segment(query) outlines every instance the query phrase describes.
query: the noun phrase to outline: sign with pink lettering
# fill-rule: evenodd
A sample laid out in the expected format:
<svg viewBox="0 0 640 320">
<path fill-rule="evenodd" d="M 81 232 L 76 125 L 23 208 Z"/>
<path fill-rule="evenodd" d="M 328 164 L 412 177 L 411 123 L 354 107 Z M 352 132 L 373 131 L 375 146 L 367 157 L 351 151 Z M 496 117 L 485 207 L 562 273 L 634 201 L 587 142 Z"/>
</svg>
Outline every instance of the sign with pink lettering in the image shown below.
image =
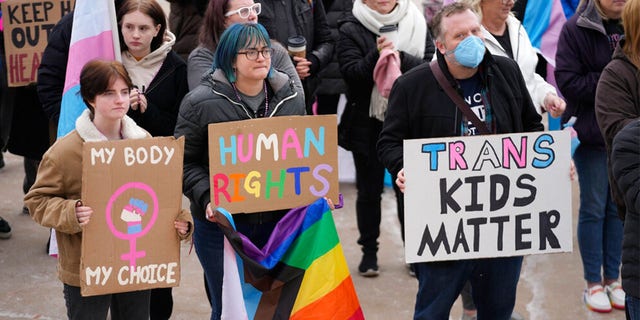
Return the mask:
<svg viewBox="0 0 640 320">
<path fill-rule="evenodd" d="M 264 118 L 213 124 L 209 124 L 209 153 L 211 196 L 211 206 L 224 208 L 233 213 L 247 213 L 292 208 L 312 203 L 319 197 L 328 197 L 337 205 L 338 201 L 337 120 L 335 115 L 323 115 L 321 116 L 293 116 Z"/>
<path fill-rule="evenodd" d="M 405 256 L 408 263 L 418 262 L 516 256 L 545 253 L 570 252 L 573 244 L 572 219 L 572 185 L 570 179 L 571 146 L 569 133 L 565 131 L 553 131 L 500 135 L 474 136 L 408 140 L 404 140 L 405 200 Z"/>
<path fill-rule="evenodd" d="M 180 281 L 180 243 L 174 223 L 182 207 L 182 176 L 184 145 L 184 138 L 163 137 L 134 140 L 126 140 L 103 142 L 86 142 L 83 147 L 82 202 L 93 209 L 90 223 L 83 229 L 81 268 L 81 292 L 83 296 L 88 296 L 140 290 L 153 288 L 178 286 Z"/>
</svg>

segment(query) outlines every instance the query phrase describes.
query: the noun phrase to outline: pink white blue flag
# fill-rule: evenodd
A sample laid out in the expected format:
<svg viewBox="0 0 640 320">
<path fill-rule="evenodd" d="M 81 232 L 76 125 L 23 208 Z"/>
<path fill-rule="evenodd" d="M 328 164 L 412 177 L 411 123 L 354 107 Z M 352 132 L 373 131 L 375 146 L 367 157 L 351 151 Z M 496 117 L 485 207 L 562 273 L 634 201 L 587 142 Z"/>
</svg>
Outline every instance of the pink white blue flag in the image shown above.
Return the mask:
<svg viewBox="0 0 640 320">
<path fill-rule="evenodd" d="M 82 68 L 88 61 L 98 58 L 108 60 L 121 60 L 120 55 L 114 0 L 76 0 L 74 13 L 72 33 L 71 37 L 63 95 L 57 133 L 58 137 L 64 136 L 75 128 L 75 121 L 86 107 L 80 95 L 79 75 Z"/>
</svg>

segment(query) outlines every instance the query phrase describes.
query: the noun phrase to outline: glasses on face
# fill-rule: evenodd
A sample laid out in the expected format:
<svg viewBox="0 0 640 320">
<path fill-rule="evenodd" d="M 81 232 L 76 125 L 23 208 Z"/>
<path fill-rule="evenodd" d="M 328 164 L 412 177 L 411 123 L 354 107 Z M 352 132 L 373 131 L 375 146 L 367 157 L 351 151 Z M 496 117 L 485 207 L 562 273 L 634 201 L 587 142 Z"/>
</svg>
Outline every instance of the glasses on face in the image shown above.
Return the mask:
<svg viewBox="0 0 640 320">
<path fill-rule="evenodd" d="M 250 15 L 252 10 L 258 16 L 261 12 L 261 4 L 259 3 L 252 4 L 254 5 L 244 7 L 231 11 L 227 12 L 224 17 L 228 17 L 234 14 L 238 14 L 240 18 L 245 19 L 247 19 Z"/>
<path fill-rule="evenodd" d="M 258 54 L 261 53 L 264 58 L 268 59 L 272 56 L 273 50 L 272 48 L 265 48 L 261 50 L 252 49 L 248 49 L 244 51 L 239 51 L 238 54 L 244 54 L 248 60 L 254 61 L 258 59 Z"/>
</svg>

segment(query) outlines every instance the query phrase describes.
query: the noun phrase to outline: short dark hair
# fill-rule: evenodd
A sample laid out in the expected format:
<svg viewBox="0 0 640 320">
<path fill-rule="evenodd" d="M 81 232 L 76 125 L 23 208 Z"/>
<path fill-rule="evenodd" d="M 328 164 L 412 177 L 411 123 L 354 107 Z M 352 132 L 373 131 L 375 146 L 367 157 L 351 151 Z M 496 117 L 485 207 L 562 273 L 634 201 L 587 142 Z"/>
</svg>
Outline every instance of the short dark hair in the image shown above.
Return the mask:
<svg viewBox="0 0 640 320">
<path fill-rule="evenodd" d="M 126 50 L 127 48 L 121 29 L 122 29 L 122 20 L 125 15 L 134 11 L 138 11 L 150 17 L 154 22 L 154 26 L 160 24 L 160 29 L 158 33 L 153 39 L 150 46 L 152 52 L 160 47 L 164 41 L 164 38 L 167 27 L 167 23 L 165 14 L 162 8 L 156 0 L 124 0 L 117 12 L 118 30 L 120 41 L 121 50 Z"/>
<path fill-rule="evenodd" d="M 112 84 L 118 79 L 123 79 L 129 88 L 133 88 L 133 84 L 123 64 L 117 61 L 97 60 L 91 60 L 84 65 L 81 71 L 79 80 L 80 84 L 80 93 L 83 100 L 93 115 L 94 110 L 90 103 L 95 101 L 96 96 L 107 91 Z"/>
<path fill-rule="evenodd" d="M 469 10 L 475 14 L 473 10 L 468 4 L 460 2 L 454 2 L 445 6 L 438 11 L 432 19 L 431 23 L 432 27 L 432 34 L 435 39 L 442 41 L 442 37 L 444 32 L 442 29 L 442 20 L 444 17 L 448 17 L 454 14 L 463 12 Z"/>
</svg>

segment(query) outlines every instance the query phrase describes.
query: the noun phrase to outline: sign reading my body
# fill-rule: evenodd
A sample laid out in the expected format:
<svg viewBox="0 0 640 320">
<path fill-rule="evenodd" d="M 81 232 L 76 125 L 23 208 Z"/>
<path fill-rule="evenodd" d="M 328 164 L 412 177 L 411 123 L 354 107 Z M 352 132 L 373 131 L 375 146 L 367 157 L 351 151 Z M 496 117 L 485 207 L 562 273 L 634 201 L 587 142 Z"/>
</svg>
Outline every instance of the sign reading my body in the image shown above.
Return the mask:
<svg viewBox="0 0 640 320">
<path fill-rule="evenodd" d="M 143 164 L 147 163 L 152 164 L 156 164 L 163 163 L 165 166 L 169 164 L 176 149 L 165 147 L 167 146 L 160 147 L 155 145 L 148 148 L 142 147 L 135 148 L 129 147 L 123 147 L 123 155 L 125 166 L 131 166 L 135 164 Z M 96 161 L 97 163 L 110 165 L 116 152 L 116 148 L 91 148 L 91 164 L 96 166 Z"/>
</svg>

